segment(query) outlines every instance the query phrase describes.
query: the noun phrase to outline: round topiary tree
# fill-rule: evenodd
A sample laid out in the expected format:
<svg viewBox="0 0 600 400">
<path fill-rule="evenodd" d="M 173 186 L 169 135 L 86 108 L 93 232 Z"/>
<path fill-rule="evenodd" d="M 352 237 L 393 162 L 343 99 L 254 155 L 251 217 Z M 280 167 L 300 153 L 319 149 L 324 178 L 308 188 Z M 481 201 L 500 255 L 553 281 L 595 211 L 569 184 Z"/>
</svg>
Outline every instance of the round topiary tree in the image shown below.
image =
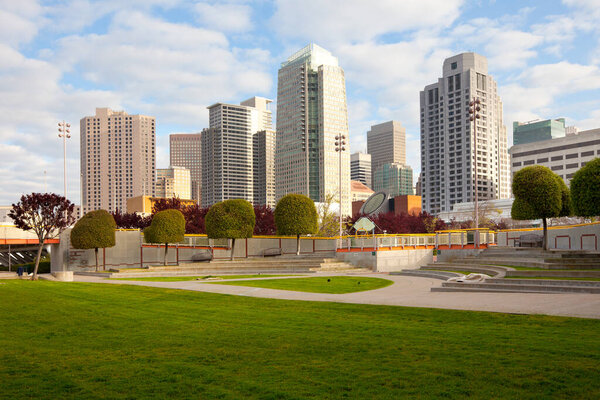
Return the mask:
<svg viewBox="0 0 600 400">
<path fill-rule="evenodd" d="M 297 238 L 297 255 L 300 255 L 300 235 L 311 234 L 315 234 L 318 230 L 318 220 L 316 208 L 312 199 L 304 195 L 298 194 L 288 194 L 280 199 L 275 208 L 274 216 L 276 228 L 279 235 L 295 235 Z"/>
<path fill-rule="evenodd" d="M 231 254 L 229 259 L 234 260 L 235 238 L 248 238 L 252 237 L 256 220 L 254 210 L 251 203 L 242 199 L 231 199 L 214 204 L 209 210 L 205 217 L 205 225 L 208 238 L 223 238 L 232 239 Z"/>
<path fill-rule="evenodd" d="M 573 210 L 575 215 L 583 217 L 593 217 L 600 216 L 600 158 L 597 158 L 587 163 L 577 171 L 570 182 Z"/>
<path fill-rule="evenodd" d="M 185 228 L 185 220 L 183 215 L 179 210 L 173 209 L 169 209 L 155 213 L 150 226 L 144 229 L 144 237 L 146 242 L 151 243 L 165 243 L 164 263 L 165 267 L 167 264 L 168 244 L 180 242 L 184 240 Z"/>
<path fill-rule="evenodd" d="M 560 177 L 553 173 L 549 168 L 538 165 L 526 167 L 516 172 L 513 178 L 512 190 L 515 197 L 511 212 L 512 218 L 517 220 L 542 219 L 543 223 L 543 246 L 544 250 L 548 250 L 547 229 L 547 218 L 552 218 L 570 214 L 570 209 L 569 194 L 568 189 Z"/>
<path fill-rule="evenodd" d="M 95 249 L 95 261 L 96 271 L 98 271 L 98 248 L 114 247 L 115 243 L 115 235 L 116 223 L 112 215 L 105 210 L 95 210 L 87 213 L 77 222 L 71 231 L 70 236 L 71 243 L 74 248 L 81 249 Z"/>
</svg>

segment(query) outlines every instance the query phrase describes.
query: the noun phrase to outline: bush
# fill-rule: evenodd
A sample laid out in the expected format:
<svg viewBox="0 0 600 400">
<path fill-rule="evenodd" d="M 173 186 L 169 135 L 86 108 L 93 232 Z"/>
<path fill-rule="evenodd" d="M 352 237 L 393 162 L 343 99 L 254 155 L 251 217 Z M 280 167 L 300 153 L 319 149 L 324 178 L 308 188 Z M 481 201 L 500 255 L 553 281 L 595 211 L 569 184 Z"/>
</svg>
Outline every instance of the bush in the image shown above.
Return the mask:
<svg viewBox="0 0 600 400">
<path fill-rule="evenodd" d="M 588 163 L 577 171 L 571 181 L 571 192 L 573 208 L 575 215 L 583 217 L 592 217 L 600 215 L 600 158 L 596 158 Z"/>
<path fill-rule="evenodd" d="M 77 222 L 71 231 L 70 236 L 71 243 L 74 248 L 81 249 L 95 249 L 96 270 L 98 270 L 98 248 L 114 247 L 115 243 L 115 236 L 116 222 L 111 214 L 104 210 L 96 210 L 87 213 Z"/>
<path fill-rule="evenodd" d="M 299 256 L 300 244 L 300 235 L 315 234 L 318 230 L 318 218 L 316 208 L 314 202 L 309 197 L 299 194 L 288 194 L 280 199 L 275 208 L 274 216 L 276 228 L 279 235 L 293 235 L 297 237 L 297 253 Z"/>
<path fill-rule="evenodd" d="M 164 265 L 167 265 L 167 260 L 168 244 L 180 242 L 184 240 L 185 228 L 185 220 L 183 214 L 179 211 L 172 208 L 156 213 L 153 218 L 150 226 L 143 230 L 145 242 L 152 243 L 165 243 Z"/>
<path fill-rule="evenodd" d="M 209 238 L 223 238 L 232 239 L 231 259 L 233 260 L 235 243 L 235 239 L 252 237 L 255 225 L 256 219 L 253 207 L 248 201 L 241 199 L 230 199 L 213 205 L 209 210 L 205 218 L 205 225 L 207 234 Z"/>
</svg>

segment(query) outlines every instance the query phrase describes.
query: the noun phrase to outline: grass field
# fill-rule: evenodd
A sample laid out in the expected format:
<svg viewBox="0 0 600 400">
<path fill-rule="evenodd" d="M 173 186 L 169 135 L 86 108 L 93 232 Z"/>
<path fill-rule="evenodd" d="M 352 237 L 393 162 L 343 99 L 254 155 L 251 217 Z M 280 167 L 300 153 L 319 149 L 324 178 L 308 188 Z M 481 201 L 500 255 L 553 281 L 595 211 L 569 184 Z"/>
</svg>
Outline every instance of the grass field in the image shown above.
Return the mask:
<svg viewBox="0 0 600 400">
<path fill-rule="evenodd" d="M 340 398 L 371 399 L 421 398 L 426 399 L 502 398 L 509 399 L 595 399 L 600 397 L 599 367 L 600 363 L 600 321 L 570 318 L 315 302 L 297 302 L 135 286 L 52 282 L 11 281 L 0 285 L 0 397 L 10 399 L 30 397 L 63 399 L 98 398 L 123 399 L 127 398 L 314 399 Z"/>
<path fill-rule="evenodd" d="M 323 293 L 338 294 L 364 291 L 376 289 L 391 285 L 394 281 L 378 278 L 339 276 L 331 276 L 329 277 L 316 277 L 287 279 L 265 280 L 238 281 L 228 282 L 210 282 L 217 284 L 255 287 L 284 290 L 319 293 Z"/>
<path fill-rule="evenodd" d="M 153 277 L 131 278 L 110 278 L 116 280 L 145 281 L 171 282 L 180 281 L 188 281 L 200 279 L 216 278 L 225 279 L 235 279 L 258 278 L 276 277 L 289 276 L 298 276 L 296 275 L 268 275 L 222 275 L 216 276 L 212 275 L 198 276 L 184 276 L 162 277 Z"/>
</svg>

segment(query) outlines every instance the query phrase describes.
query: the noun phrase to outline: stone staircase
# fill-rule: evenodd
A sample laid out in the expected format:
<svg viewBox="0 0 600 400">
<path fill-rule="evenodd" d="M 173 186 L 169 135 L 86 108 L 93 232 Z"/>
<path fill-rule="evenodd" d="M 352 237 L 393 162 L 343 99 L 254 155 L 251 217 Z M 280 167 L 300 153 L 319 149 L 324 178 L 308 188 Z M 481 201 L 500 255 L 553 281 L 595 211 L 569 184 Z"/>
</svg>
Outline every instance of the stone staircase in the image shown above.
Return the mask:
<svg viewBox="0 0 600 400">
<path fill-rule="evenodd" d="M 294 256 L 290 255 L 273 257 L 226 260 L 214 260 L 210 262 L 188 263 L 177 266 L 152 266 L 145 268 L 134 268 L 112 269 L 108 273 L 84 272 L 75 272 L 79 275 L 96 276 L 110 278 L 155 277 L 180 276 L 209 275 L 244 274 L 303 274 L 323 272 L 371 272 L 371 269 L 359 268 L 335 258 L 329 258 L 321 256 L 307 255 Z"/>
<path fill-rule="evenodd" d="M 500 292 L 513 293 L 517 292 L 538 293 L 600 293 L 600 281 L 557 279 L 562 278 L 595 279 L 600 278 L 600 254 L 596 253 L 577 251 L 545 251 L 538 249 L 501 248 L 490 248 L 480 252 L 477 256 L 464 257 L 450 261 L 431 264 L 424 266 L 417 270 L 406 270 L 394 274 L 427 277 L 446 281 L 449 277 L 460 276 L 460 270 L 466 274 L 474 272 L 486 274 L 494 277 L 478 283 L 442 282 L 441 287 L 433 287 L 430 291 L 437 292 Z M 516 269 L 510 266 L 536 268 L 529 270 Z M 522 277 L 525 279 L 509 278 L 511 277 Z M 540 279 L 526 279 L 527 278 L 542 278 Z"/>
</svg>

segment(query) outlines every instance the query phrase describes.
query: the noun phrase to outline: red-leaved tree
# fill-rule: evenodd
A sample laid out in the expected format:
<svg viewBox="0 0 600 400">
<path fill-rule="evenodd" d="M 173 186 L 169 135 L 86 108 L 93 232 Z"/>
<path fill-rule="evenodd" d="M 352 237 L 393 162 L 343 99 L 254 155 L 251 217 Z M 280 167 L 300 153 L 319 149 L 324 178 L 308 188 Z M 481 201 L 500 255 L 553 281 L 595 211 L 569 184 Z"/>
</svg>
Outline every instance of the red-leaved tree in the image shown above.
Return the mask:
<svg viewBox="0 0 600 400">
<path fill-rule="evenodd" d="M 150 225 L 152 218 L 151 216 L 144 217 L 136 213 L 122 213 L 118 208 L 112 215 L 115 221 L 118 228 L 125 229 L 142 229 L 142 230 Z"/>
<path fill-rule="evenodd" d="M 273 209 L 265 205 L 255 205 L 254 210 L 256 221 L 253 234 L 256 235 L 276 235 L 276 228 L 274 220 L 274 213 Z"/>
<path fill-rule="evenodd" d="M 57 237 L 65 229 L 74 223 L 76 218 L 73 214 L 74 206 L 69 200 L 62 196 L 52 193 L 32 193 L 28 195 L 22 195 L 18 204 L 12 204 L 12 208 L 9 213 L 9 217 L 13 219 L 15 226 L 26 231 L 32 231 L 36 234 L 39 244 L 32 280 L 37 280 L 37 274 L 41 255 L 45 241 Z"/>
<path fill-rule="evenodd" d="M 185 230 L 186 234 L 206 234 L 205 221 L 205 217 L 209 210 L 208 207 L 203 208 L 196 204 L 193 205 L 185 206 L 180 210 L 183 214 L 186 222 L 185 226 Z"/>
</svg>

